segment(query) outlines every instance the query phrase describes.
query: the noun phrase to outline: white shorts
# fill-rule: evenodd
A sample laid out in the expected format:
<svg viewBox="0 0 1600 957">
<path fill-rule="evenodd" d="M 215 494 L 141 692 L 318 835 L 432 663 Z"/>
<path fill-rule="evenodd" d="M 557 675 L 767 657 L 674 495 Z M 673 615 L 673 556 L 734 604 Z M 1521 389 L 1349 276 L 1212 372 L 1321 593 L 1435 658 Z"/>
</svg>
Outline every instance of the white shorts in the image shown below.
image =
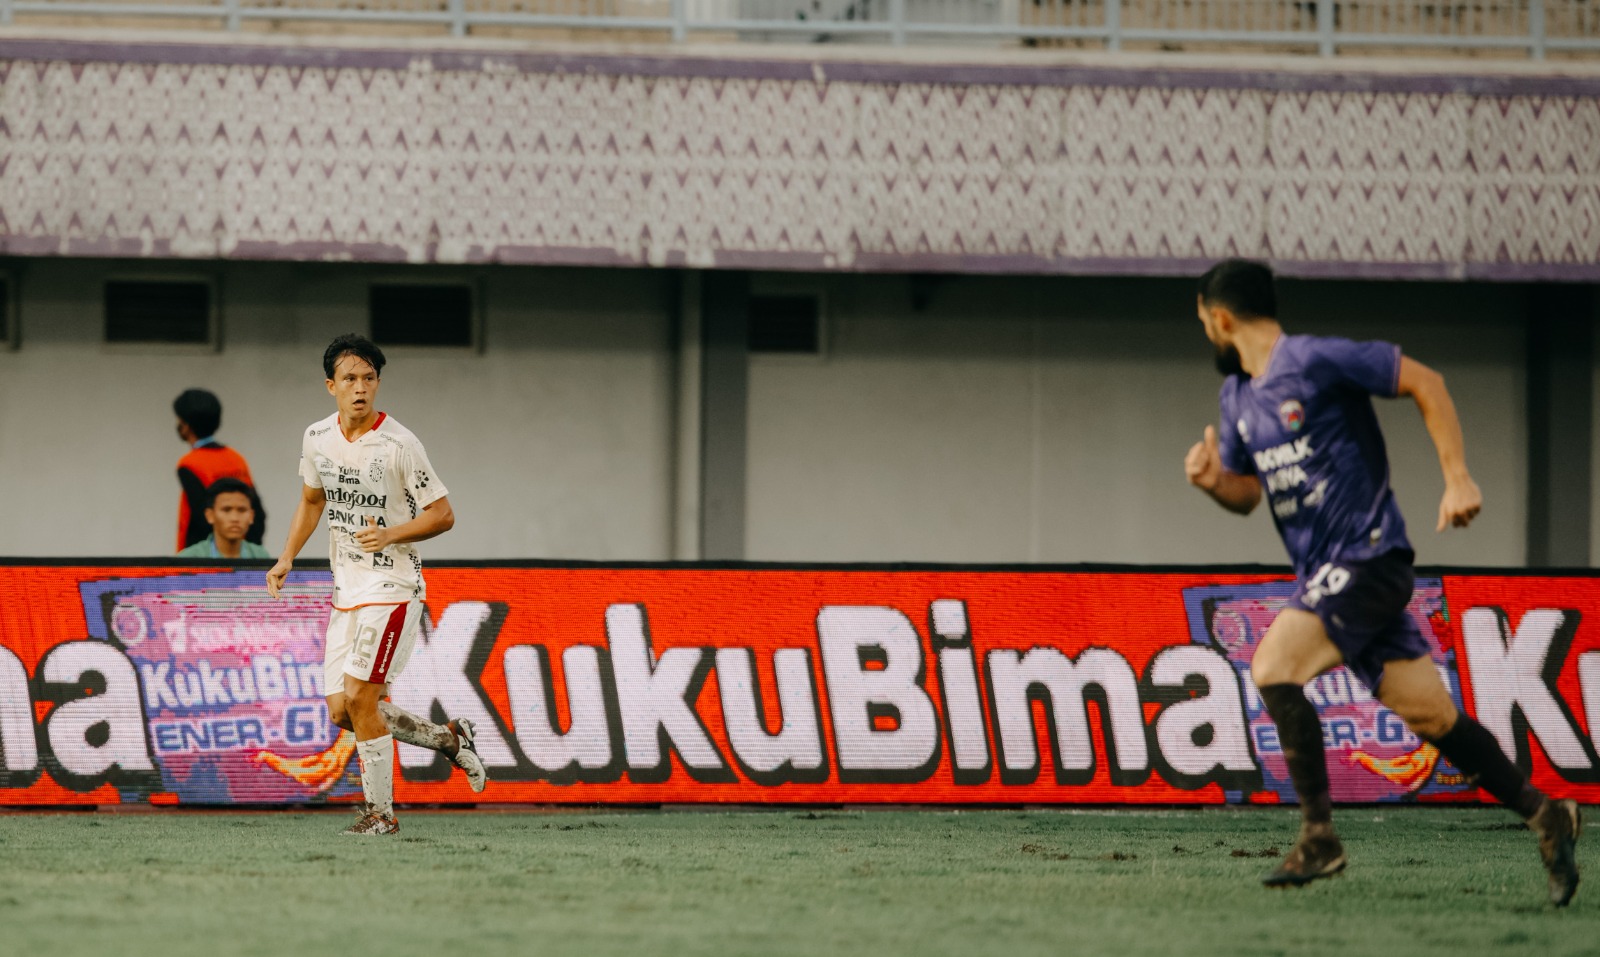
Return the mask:
<svg viewBox="0 0 1600 957">
<path fill-rule="evenodd" d="M 400 604 L 367 605 L 348 610 L 333 610 L 328 627 L 325 650 L 325 694 L 330 695 L 344 690 L 344 676 L 349 675 L 374 684 L 390 682 L 402 672 L 413 651 L 423 606 L 419 600 Z"/>
</svg>

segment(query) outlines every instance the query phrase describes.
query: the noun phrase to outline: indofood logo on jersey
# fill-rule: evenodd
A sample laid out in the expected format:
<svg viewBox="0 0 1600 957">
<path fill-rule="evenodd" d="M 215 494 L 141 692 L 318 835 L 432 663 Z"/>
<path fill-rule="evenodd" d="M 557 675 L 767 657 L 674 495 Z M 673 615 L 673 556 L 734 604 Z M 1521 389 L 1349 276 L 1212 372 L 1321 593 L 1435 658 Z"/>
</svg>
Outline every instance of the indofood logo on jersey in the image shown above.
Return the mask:
<svg viewBox="0 0 1600 957">
<path fill-rule="evenodd" d="M 1304 424 L 1305 414 L 1303 406 L 1298 400 L 1290 399 L 1283 402 L 1279 407 L 1279 416 L 1283 426 L 1291 431 L 1298 432 Z"/>
<path fill-rule="evenodd" d="M 357 507 L 385 508 L 387 496 L 373 493 L 354 491 L 338 487 L 325 488 L 326 499 L 328 503 Z"/>
<path fill-rule="evenodd" d="M 451 567 L 430 570 L 430 600 L 408 668 L 390 690 L 395 704 L 421 716 L 473 718 L 491 782 L 482 800 L 579 803 L 713 801 L 1008 803 L 1277 803 L 1293 796 L 1275 730 L 1250 679 L 1249 657 L 1295 585 L 1284 576 L 1194 573 Z M 327 571 L 293 572 L 282 601 L 267 598 L 260 569 L 205 574 L 0 567 L 0 794 L 0 803 L 131 800 L 250 804 L 353 799 L 360 793 L 353 737 L 327 722 L 321 647 L 332 585 Z M 1600 576 L 1522 587 L 1515 579 L 1421 578 L 1408 612 L 1433 639 L 1434 661 L 1459 705 L 1477 716 L 1542 786 L 1589 801 L 1600 797 L 1600 764 L 1585 715 L 1600 709 L 1600 641 L 1578 625 L 1600 618 Z M 1322 715 L 1336 801 L 1475 800 L 1473 787 L 1341 668 L 1307 686 Z M 404 802 L 476 801 L 459 774 L 437 753 L 401 745 L 397 797 Z"/>
</svg>

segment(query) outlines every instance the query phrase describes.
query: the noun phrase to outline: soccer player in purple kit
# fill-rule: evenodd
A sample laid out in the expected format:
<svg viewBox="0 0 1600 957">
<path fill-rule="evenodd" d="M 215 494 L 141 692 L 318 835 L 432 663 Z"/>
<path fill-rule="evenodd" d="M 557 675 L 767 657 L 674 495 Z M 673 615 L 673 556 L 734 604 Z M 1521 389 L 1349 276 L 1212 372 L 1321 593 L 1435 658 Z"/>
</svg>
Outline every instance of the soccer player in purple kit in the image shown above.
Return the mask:
<svg viewBox="0 0 1600 957">
<path fill-rule="evenodd" d="M 1198 313 L 1225 379 L 1220 394 L 1222 431 L 1210 425 L 1184 459 L 1187 479 L 1231 512 L 1249 514 L 1265 495 L 1296 572 L 1297 590 L 1260 641 L 1251 663 L 1252 676 L 1277 731 L 1303 816 L 1295 846 L 1262 881 L 1269 886 L 1299 885 L 1341 872 L 1347 859 L 1332 822 L 1322 725 L 1302 686 L 1343 663 L 1407 726 L 1496 799 L 1519 813 L 1537 836 L 1553 904 L 1566 906 L 1579 884 L 1574 847 L 1582 826 L 1576 802 L 1548 798 L 1509 760 L 1490 731 L 1456 708 L 1431 659 L 1429 647 L 1406 609 L 1414 590 L 1413 551 L 1391 489 L 1385 444 L 1369 397 L 1410 397 L 1416 402 L 1439 456 L 1446 483 L 1436 528 L 1465 527 L 1480 512 L 1482 497 L 1466 466 L 1460 424 L 1442 377 L 1388 343 L 1285 334 L 1277 320 L 1273 274 L 1266 265 L 1232 259 L 1215 265 L 1199 281 Z"/>
</svg>

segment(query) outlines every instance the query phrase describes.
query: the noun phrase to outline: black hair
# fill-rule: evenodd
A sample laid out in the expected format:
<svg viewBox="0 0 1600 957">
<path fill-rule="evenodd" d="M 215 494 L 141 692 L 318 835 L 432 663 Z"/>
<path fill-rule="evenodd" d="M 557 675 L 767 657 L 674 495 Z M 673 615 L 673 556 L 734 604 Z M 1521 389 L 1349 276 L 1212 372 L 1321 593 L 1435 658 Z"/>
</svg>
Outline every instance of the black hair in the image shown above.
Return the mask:
<svg viewBox="0 0 1600 957">
<path fill-rule="evenodd" d="M 327 379 L 333 379 L 335 375 L 335 368 L 339 359 L 346 355 L 351 355 L 366 361 L 380 378 L 386 360 L 382 350 L 370 340 L 363 336 L 351 333 L 340 336 L 332 341 L 324 353 L 323 366 Z"/>
<path fill-rule="evenodd" d="M 1275 320 L 1277 311 L 1273 271 L 1263 263 L 1240 259 L 1228 259 L 1216 264 L 1200 278 L 1198 288 L 1199 300 L 1208 305 L 1222 305 L 1244 320 L 1263 318 Z"/>
<path fill-rule="evenodd" d="M 177 417 L 189 426 L 197 439 L 204 439 L 213 436 L 219 428 L 222 410 L 220 400 L 211 392 L 201 389 L 187 389 L 173 401 L 173 410 Z"/>
<path fill-rule="evenodd" d="M 222 494 L 235 493 L 244 494 L 250 502 L 253 509 L 258 509 L 258 501 L 253 487 L 241 479 L 230 477 L 224 477 L 215 481 L 205 489 L 208 508 L 214 507 L 217 497 Z"/>
</svg>

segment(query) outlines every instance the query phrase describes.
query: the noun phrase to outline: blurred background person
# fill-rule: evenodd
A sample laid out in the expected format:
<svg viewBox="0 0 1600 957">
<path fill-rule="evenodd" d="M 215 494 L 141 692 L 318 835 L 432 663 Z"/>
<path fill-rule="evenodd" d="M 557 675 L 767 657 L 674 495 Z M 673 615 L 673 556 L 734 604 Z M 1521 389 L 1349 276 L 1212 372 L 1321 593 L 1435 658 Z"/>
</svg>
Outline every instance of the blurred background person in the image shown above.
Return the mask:
<svg viewBox="0 0 1600 957">
<path fill-rule="evenodd" d="M 209 504 L 208 489 L 221 478 L 237 479 L 244 485 L 254 515 L 243 538 L 258 547 L 264 538 L 265 512 L 260 503 L 246 459 L 237 451 L 224 445 L 215 438 L 222 412 L 220 401 L 212 392 L 201 389 L 187 389 L 173 401 L 173 410 L 177 418 L 177 435 L 192 447 L 177 463 L 177 474 L 181 489 L 178 517 L 177 547 L 180 552 L 206 539 L 213 532 L 205 514 Z"/>
<path fill-rule="evenodd" d="M 206 490 L 208 505 L 203 511 L 203 518 L 212 531 L 206 537 L 178 552 L 179 557 L 202 558 L 238 559 L 272 558 L 271 553 L 261 545 L 247 540 L 246 534 L 256 520 L 255 496 L 253 489 L 242 480 L 234 478 L 222 478 L 211 484 Z"/>
</svg>

